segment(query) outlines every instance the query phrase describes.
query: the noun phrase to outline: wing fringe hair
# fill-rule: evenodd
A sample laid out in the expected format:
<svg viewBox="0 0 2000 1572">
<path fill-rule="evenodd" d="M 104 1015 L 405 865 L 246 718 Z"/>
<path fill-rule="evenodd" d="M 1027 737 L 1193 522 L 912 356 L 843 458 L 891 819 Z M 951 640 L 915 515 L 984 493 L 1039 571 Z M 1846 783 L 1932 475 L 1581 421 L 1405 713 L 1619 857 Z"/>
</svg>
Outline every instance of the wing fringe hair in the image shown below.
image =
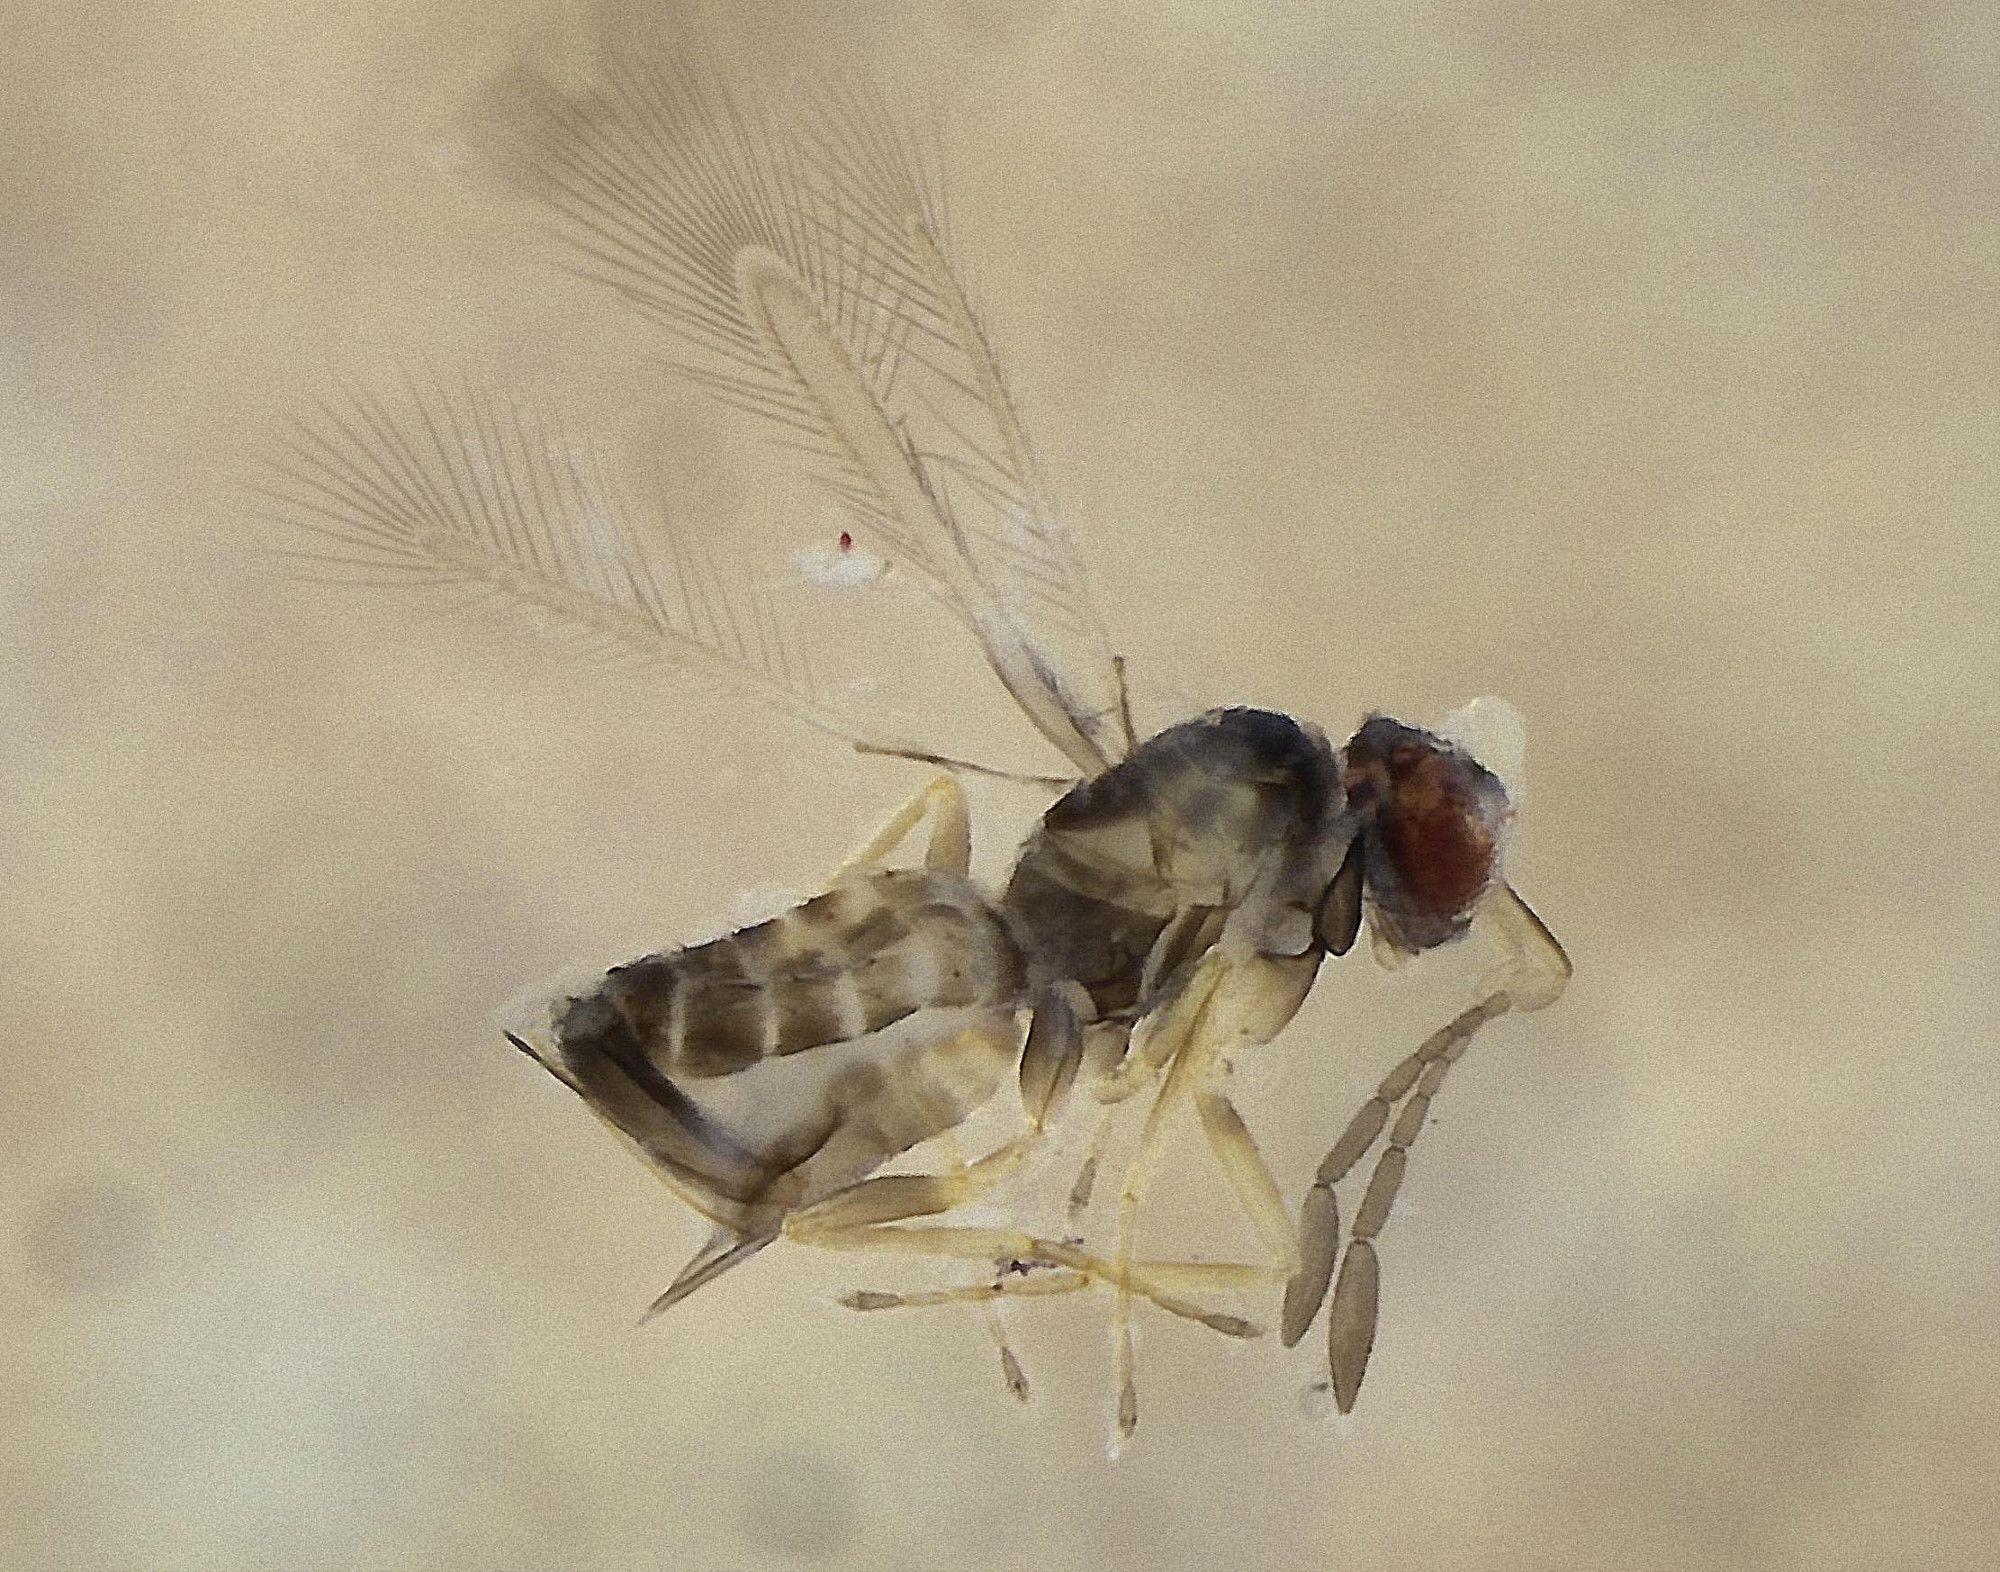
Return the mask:
<svg viewBox="0 0 2000 1572">
<path fill-rule="evenodd" d="M 1072 540 L 1050 501 L 991 345 L 946 254 L 944 215 L 920 144 L 876 97 L 832 91 L 791 125 L 747 108 L 681 64 L 626 58 L 600 86 L 570 96 L 527 78 L 536 185 L 581 273 L 605 285 L 676 340 L 675 369 L 799 454 L 870 546 L 897 561 L 974 634 L 995 674 L 1036 728 L 1081 772 L 1094 775 L 1130 746 L 1121 685 Z M 637 532 L 588 453 L 551 417 L 493 395 L 408 376 L 396 397 L 353 386 L 293 424 L 259 489 L 268 508 L 318 541 L 284 553 L 298 570 L 349 581 L 432 586 L 513 601 L 585 646 L 661 658 L 748 691 L 818 729 L 851 741 L 763 592 L 726 586 L 704 544 L 649 511 Z"/>
<path fill-rule="evenodd" d="M 1121 753 L 1114 669 L 1072 537 L 1055 512 L 988 337 L 947 255 L 942 204 L 919 143 L 878 99 L 857 91 L 829 92 L 790 127 L 745 107 L 682 65 L 646 59 L 623 62 L 602 86 L 578 96 L 541 93 L 540 185 L 582 273 L 606 285 L 684 346 L 675 368 L 724 402 L 769 422 L 878 548 L 907 566 L 975 634 L 1003 683 L 1044 735 L 1091 773 Z"/>
<path fill-rule="evenodd" d="M 705 547 L 658 520 L 643 539 L 630 525 L 593 456 L 550 416 L 482 393 L 408 379 L 396 399 L 355 385 L 293 422 L 252 487 L 272 517 L 314 544 L 270 548 L 298 575 L 345 584 L 408 586 L 456 592 L 469 602 L 495 597 L 537 613 L 547 630 L 592 653 L 699 672 L 846 741 L 861 742 L 834 713 L 765 596 L 725 581 Z"/>
</svg>

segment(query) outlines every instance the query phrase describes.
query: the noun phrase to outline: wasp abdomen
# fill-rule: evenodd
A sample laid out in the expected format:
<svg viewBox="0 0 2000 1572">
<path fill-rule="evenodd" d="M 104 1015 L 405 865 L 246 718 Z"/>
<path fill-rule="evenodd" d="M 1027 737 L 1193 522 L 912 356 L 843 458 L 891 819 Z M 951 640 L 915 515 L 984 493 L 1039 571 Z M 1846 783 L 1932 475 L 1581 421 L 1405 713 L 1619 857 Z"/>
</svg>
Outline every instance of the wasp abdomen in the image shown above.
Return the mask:
<svg viewBox="0 0 2000 1572">
<path fill-rule="evenodd" d="M 770 920 L 688 949 L 646 957 L 610 971 L 596 992 L 572 1000 L 558 1021 L 558 1037 L 566 1051 L 588 1043 L 603 1050 L 620 1038 L 626 1059 L 636 1054 L 657 1074 L 680 1080 L 732 1075 L 764 1059 L 866 1036 L 926 1008 L 1008 1004 L 1023 992 L 1023 968 L 1017 949 L 976 888 L 966 880 L 928 871 L 894 870 L 851 880 Z"/>
</svg>

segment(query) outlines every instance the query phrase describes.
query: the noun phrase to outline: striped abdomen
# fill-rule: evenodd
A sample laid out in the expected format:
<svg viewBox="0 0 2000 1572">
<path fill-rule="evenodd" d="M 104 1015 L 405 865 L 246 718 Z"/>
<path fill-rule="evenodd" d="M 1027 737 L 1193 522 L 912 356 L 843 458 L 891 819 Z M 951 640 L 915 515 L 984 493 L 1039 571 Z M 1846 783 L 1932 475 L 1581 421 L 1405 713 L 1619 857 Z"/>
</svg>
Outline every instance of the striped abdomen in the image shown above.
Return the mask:
<svg viewBox="0 0 2000 1572">
<path fill-rule="evenodd" d="M 555 1020 L 557 1040 L 564 1051 L 587 1046 L 637 1071 L 675 1081 L 734 1075 L 766 1058 L 790 1055 L 874 1033 L 920 1010 L 971 1005 L 1010 1007 L 1025 988 L 1018 950 L 977 889 L 966 880 L 928 871 L 894 870 L 852 880 L 773 919 L 707 943 L 613 968 L 596 991 L 571 1000 Z"/>
</svg>

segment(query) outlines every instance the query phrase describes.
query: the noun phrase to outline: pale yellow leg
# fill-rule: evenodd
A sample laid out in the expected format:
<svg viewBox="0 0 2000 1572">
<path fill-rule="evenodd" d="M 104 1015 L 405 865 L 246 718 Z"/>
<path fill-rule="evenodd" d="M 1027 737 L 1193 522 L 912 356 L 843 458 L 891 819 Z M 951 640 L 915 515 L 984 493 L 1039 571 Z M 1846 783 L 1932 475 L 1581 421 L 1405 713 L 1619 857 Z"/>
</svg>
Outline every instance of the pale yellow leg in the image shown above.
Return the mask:
<svg viewBox="0 0 2000 1572">
<path fill-rule="evenodd" d="M 999 1356 L 1004 1384 L 1016 1401 L 1025 1404 L 1030 1396 L 1029 1384 L 1022 1366 L 1009 1342 L 996 1300 L 996 1294 L 987 1294 L 976 1299 L 983 1324 Z M 950 1163 L 949 1171 L 955 1176 L 968 1170 L 956 1138 L 948 1134 L 940 1139 L 940 1147 Z M 992 1285 L 988 1285 L 997 1291 L 999 1285 L 997 1279 Z"/>
<path fill-rule="evenodd" d="M 1142 1129 L 1139 1148 L 1127 1170 L 1119 1195 L 1114 1251 L 1115 1285 L 1113 1332 L 1119 1432 L 1129 1436 L 1136 1428 L 1138 1417 L 1131 1311 L 1130 1265 L 1132 1261 L 1139 1202 L 1164 1149 L 1166 1129 L 1193 1077 L 1207 1072 L 1200 1030 L 1215 987 L 1211 979 L 1177 1035 L 1178 1048 Z"/>
<path fill-rule="evenodd" d="M 1030 1387 L 1023 1368 L 1008 1341 L 1003 1323 L 995 1303 L 989 1299 L 981 1306 L 982 1320 L 1000 1358 L 1003 1380 L 1011 1396 L 1019 1403 L 1026 1404 L 1030 1396 Z"/>
<path fill-rule="evenodd" d="M 1138 1420 L 1130 1299 L 1125 1272 L 1131 1263 L 1138 1207 L 1163 1152 L 1170 1120 L 1184 1099 L 1196 1100 L 1210 1144 L 1252 1222 L 1282 1264 L 1236 1268 L 1267 1284 L 1290 1277 L 1296 1269 L 1292 1228 L 1277 1187 L 1240 1116 L 1210 1085 L 1225 1050 L 1268 1041 L 1292 1018 L 1310 986 L 1318 956 L 1237 958 L 1217 949 L 1205 956 L 1178 994 L 1162 1008 L 1135 1052 L 1168 1063 L 1167 1075 L 1154 1101 L 1120 1191 L 1113 1262 L 1117 1270 L 1114 1327 L 1119 1429 L 1129 1436 Z"/>
<path fill-rule="evenodd" d="M 897 1174 L 870 1178 L 789 1215 L 782 1226 L 785 1237 L 816 1247 L 857 1252 L 918 1255 L 992 1263 L 1012 1261 L 1037 1262 L 1068 1269 L 1105 1284 L 1119 1283 L 1121 1268 L 1083 1248 L 1016 1229 L 944 1224 L 901 1227 L 908 1219 L 938 1214 L 968 1204 L 1016 1169 L 1034 1143 L 1024 1135 L 953 1174 Z M 1249 1335 L 1248 1324 L 1236 1317 L 1214 1315 L 1175 1296 L 1172 1288 L 1242 1287 L 1241 1269 L 1219 1263 L 1131 1263 L 1121 1270 L 1128 1290 L 1172 1312 L 1235 1335 Z"/>
<path fill-rule="evenodd" d="M 896 809 L 874 834 L 840 864 L 833 876 L 834 882 L 851 873 L 882 866 L 928 816 L 932 821 L 924 859 L 926 868 L 963 877 L 969 874 L 971 855 L 969 808 L 962 786 L 953 775 L 940 775 Z"/>
<path fill-rule="evenodd" d="M 1130 1272 L 1136 1291 L 1161 1308 L 1234 1337 L 1255 1337 L 1264 1330 L 1252 1321 L 1208 1311 L 1167 1291 L 1172 1288 L 1188 1292 L 1241 1291 L 1265 1285 L 1271 1274 L 1264 1268 L 1238 1264 L 1144 1259 L 1133 1261 Z M 1044 1297 L 1105 1286 L 1109 1279 L 1109 1263 L 1101 1261 L 1098 1273 L 1055 1267 L 1027 1276 L 1007 1275 L 992 1281 L 949 1288 L 905 1293 L 859 1289 L 839 1301 L 848 1308 L 862 1311 L 898 1308 L 920 1308 L 1011 1297 Z"/>
<path fill-rule="evenodd" d="M 1299 1270 L 1298 1239 L 1280 1189 L 1250 1131 L 1230 1099 L 1209 1086 L 1195 1090 L 1195 1101 L 1209 1146 L 1272 1260 L 1269 1270 L 1270 1280 L 1278 1283 L 1289 1279 Z"/>
<path fill-rule="evenodd" d="M 1107 1105 L 1099 1109 L 1087 1148 L 1068 1197 L 1068 1216 L 1072 1226 L 1077 1225 L 1090 1203 L 1116 1117 L 1115 1107 Z M 1094 1086 L 1114 1074 L 1126 1055 L 1132 1030 L 1129 1024 L 1109 1022 L 1096 1024 L 1086 1038 L 1084 1066 L 1080 1072 L 1088 1083 Z"/>
<path fill-rule="evenodd" d="M 1150 999 L 1175 969 L 1195 954 L 1204 957 L 1173 997 L 1153 1009 L 1130 1034 L 1128 1051 L 1119 1066 L 1095 1082 L 1095 1094 L 1101 1102 L 1113 1103 L 1125 1100 L 1146 1085 L 1167 1063 L 1180 1042 L 1170 1025 L 1185 1015 L 1190 994 L 1208 978 L 1211 984 L 1216 974 L 1208 959 L 1218 954 L 1212 947 L 1220 934 L 1225 914 L 1218 908 L 1193 907 L 1182 910 L 1166 925 L 1147 959 L 1142 980 L 1142 998 Z"/>
<path fill-rule="evenodd" d="M 1093 1277 L 1061 1267 L 1030 1275 L 1008 1275 L 986 1282 L 947 1288 L 904 1293 L 863 1290 L 844 1296 L 840 1301 L 845 1307 L 859 1311 L 926 1308 L 965 1303 L 985 1303 L 1004 1298 L 1053 1297 L 1093 1287 Z"/>
<path fill-rule="evenodd" d="M 1095 1186 L 1096 1178 L 1115 1118 L 1115 1108 L 1107 1106 L 1100 1110 L 1086 1152 L 1068 1197 L 1067 1214 L 1072 1225 L 1078 1222 L 1089 1205 Z"/>
<path fill-rule="evenodd" d="M 1172 1029 L 1213 987 L 1217 978 L 1205 961 L 1179 995 L 1154 1015 L 1146 1017 L 1132 1033 L 1131 1046 L 1123 1062 L 1096 1082 L 1093 1092 L 1100 1102 L 1111 1104 L 1124 1101 L 1143 1088 L 1168 1064 L 1184 1040 L 1184 1035 Z"/>
</svg>

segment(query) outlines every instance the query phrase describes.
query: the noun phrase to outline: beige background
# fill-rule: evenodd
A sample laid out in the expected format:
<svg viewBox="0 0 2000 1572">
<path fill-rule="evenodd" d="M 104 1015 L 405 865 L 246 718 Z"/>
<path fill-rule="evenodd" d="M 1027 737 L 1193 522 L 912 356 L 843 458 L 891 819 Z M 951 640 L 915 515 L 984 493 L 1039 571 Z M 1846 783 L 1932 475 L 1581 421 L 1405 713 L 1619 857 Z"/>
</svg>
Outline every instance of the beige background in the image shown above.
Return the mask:
<svg viewBox="0 0 2000 1572">
<path fill-rule="evenodd" d="M 439 615 L 408 593 L 338 595 L 265 577 L 235 484 L 273 422 L 337 372 L 419 361 L 472 368 L 645 441 L 678 507 L 728 538 L 810 541 L 838 524 L 701 401 L 661 380 L 629 318 L 553 268 L 530 212 L 484 168 L 495 81 L 524 56 L 565 71 L 652 19 L 550 4 L 130 5 L 17 6 L 0 27 L 0 435 L 5 503 L 1 975 L 14 1031 L 0 1066 L 1 1561 L 11 1568 L 1972 1567 L 1991 1563 L 2000 1446 L 1994 791 L 1996 29 L 1977 3 L 1523 4 L 736 3 L 669 18 L 778 93 L 803 66 L 858 66 L 941 107 L 957 235 L 1153 722 L 1188 704 L 1255 700 L 1345 728 L 1373 705 L 1421 720 L 1491 690 L 1528 713 L 1534 780 L 1514 867 L 1580 968 L 1557 1009 L 1495 1028 L 1453 1080 L 1386 1242 L 1385 1328 L 1359 1411 L 1344 1425 L 1313 1413 L 1314 1357 L 1146 1322 L 1146 1425 L 1112 1464 L 1102 1305 L 1071 1300 L 1013 1322 L 1039 1398 L 1017 1412 L 971 1316 L 854 1317 L 831 1301 L 874 1275 L 846 1261 L 778 1248 L 642 1332 L 634 1317 L 699 1237 L 695 1222 L 491 1027 L 499 1003 L 562 966 L 695 938 L 807 889 L 913 775 L 652 677 L 562 660 L 502 615 Z M 1244 1077 L 1243 1102 L 1292 1193 L 1370 1081 L 1455 999 L 1442 968 L 1384 976 L 1357 954 Z M 950 742 L 1045 764 L 949 628 L 915 618 L 893 638 L 914 714 L 946 692 Z M 1186 1228 L 1229 1227 L 1212 1172 L 1191 1161 L 1167 1183 Z M 993 872 L 1035 805 L 996 787 L 977 797 Z"/>
</svg>

